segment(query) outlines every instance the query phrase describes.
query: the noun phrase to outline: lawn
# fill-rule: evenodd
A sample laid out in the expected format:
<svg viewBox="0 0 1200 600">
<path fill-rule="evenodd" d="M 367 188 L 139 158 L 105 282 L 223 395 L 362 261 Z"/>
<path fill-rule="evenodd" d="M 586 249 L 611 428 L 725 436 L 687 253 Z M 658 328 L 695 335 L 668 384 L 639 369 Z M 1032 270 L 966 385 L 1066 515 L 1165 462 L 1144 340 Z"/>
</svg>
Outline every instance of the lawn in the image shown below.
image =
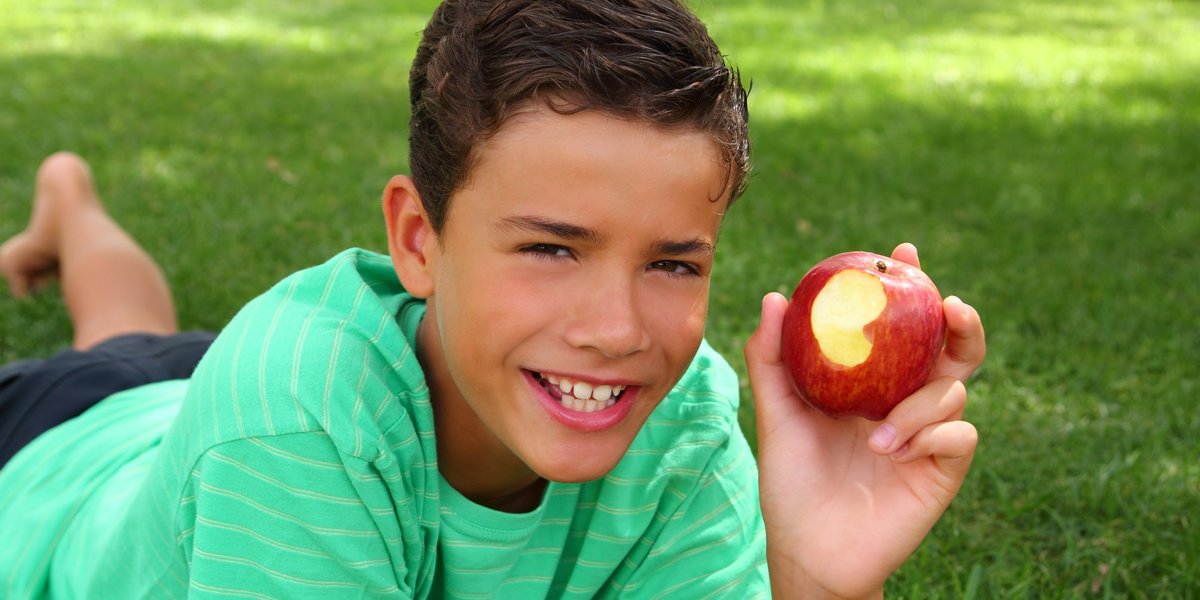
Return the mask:
<svg viewBox="0 0 1200 600">
<path fill-rule="evenodd" d="M 752 84 L 751 104 L 755 170 L 748 191 L 725 223 L 713 286 L 709 338 L 742 371 L 740 348 L 756 323 L 759 300 L 766 290 L 788 291 L 819 258 L 851 248 L 887 252 L 900 240 L 918 243 L 926 269 L 946 294 L 957 294 L 980 309 L 989 333 L 989 360 L 971 384 L 968 417 L 982 433 L 979 454 L 960 496 L 916 554 L 889 583 L 889 596 L 918 598 L 1071 597 L 1195 598 L 1200 594 L 1200 388 L 1200 278 L 1191 273 L 1200 260 L 1200 5 L 1193 1 L 927 0 L 923 2 L 695 0 L 717 41 Z M 389 175 L 406 170 L 407 71 L 417 36 L 434 3 L 429 0 L 314 2 L 0 0 L 0 239 L 17 232 L 27 217 L 34 172 L 41 157 L 68 148 L 89 158 L 110 211 L 161 261 L 175 289 L 184 327 L 218 329 L 248 299 L 295 269 L 319 262 L 348 245 L 384 248 L 378 196 Z M 56 293 L 24 303 L 0 295 L 0 361 L 53 352 L 70 334 Z M 743 425 L 754 435 L 748 392 Z"/>
</svg>

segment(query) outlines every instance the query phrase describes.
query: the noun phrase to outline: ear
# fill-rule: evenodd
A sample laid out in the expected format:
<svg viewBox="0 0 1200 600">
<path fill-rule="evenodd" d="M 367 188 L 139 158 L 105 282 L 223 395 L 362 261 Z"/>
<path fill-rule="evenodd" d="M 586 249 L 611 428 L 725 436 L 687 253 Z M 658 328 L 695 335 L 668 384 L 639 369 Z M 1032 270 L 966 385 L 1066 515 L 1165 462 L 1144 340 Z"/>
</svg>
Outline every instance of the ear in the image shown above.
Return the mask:
<svg viewBox="0 0 1200 600">
<path fill-rule="evenodd" d="M 389 253 L 395 270 L 406 291 L 419 298 L 428 298 L 434 292 L 434 280 L 431 260 L 437 250 L 436 236 L 426 215 L 417 190 L 411 178 L 397 174 L 390 179 L 383 193 L 382 203 L 387 229 Z"/>
</svg>

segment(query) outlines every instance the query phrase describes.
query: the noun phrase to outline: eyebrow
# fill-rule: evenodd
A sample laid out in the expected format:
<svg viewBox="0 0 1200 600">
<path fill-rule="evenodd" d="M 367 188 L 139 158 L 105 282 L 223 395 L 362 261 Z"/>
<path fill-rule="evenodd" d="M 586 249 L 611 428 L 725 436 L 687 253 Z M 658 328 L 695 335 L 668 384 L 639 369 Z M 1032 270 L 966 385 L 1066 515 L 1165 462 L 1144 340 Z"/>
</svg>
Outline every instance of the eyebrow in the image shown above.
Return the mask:
<svg viewBox="0 0 1200 600">
<path fill-rule="evenodd" d="M 709 241 L 699 238 L 678 241 L 666 240 L 657 241 L 653 246 L 653 253 L 658 255 L 671 256 L 680 256 L 693 255 L 712 256 L 714 252 L 714 245 Z"/>
<path fill-rule="evenodd" d="M 584 241 L 596 243 L 601 240 L 600 234 L 592 229 L 568 223 L 532 216 L 515 216 L 502 218 L 499 225 L 504 228 L 537 233 L 548 234 L 561 239 Z"/>
<path fill-rule="evenodd" d="M 514 216 L 502 218 L 497 226 L 507 229 L 546 234 L 565 240 L 598 243 L 602 241 L 602 236 L 596 231 L 586 227 L 536 216 Z M 714 243 L 701 237 L 685 240 L 658 240 L 652 246 L 652 252 L 659 255 L 672 256 L 697 255 L 710 256 L 714 254 Z"/>
</svg>

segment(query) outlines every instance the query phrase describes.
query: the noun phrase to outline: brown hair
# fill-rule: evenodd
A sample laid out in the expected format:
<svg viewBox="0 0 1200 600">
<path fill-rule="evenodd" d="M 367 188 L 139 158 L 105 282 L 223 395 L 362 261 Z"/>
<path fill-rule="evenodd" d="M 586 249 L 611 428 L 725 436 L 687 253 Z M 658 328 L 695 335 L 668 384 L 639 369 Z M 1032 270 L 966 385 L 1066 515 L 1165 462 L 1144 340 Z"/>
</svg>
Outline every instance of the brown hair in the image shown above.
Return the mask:
<svg viewBox="0 0 1200 600">
<path fill-rule="evenodd" d="M 443 0 L 426 27 L 411 70 L 410 169 L 435 232 L 443 228 L 451 194 L 465 182 L 476 158 L 472 149 L 498 131 L 509 116 L 530 102 L 542 102 L 561 114 L 597 109 L 619 116 L 667 126 L 689 126 L 712 135 L 729 170 L 727 185 L 730 203 L 742 193 L 749 166 L 746 95 L 737 72 L 729 67 L 701 21 L 677 0 Z"/>
</svg>

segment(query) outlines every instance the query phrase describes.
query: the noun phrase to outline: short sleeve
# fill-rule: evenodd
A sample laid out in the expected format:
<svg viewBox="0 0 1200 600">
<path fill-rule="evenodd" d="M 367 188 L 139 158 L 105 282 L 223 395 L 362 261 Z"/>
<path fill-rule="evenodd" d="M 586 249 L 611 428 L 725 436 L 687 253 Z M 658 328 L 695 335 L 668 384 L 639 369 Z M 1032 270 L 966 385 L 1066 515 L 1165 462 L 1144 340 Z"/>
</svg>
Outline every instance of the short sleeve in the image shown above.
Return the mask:
<svg viewBox="0 0 1200 600">
<path fill-rule="evenodd" d="M 403 540 L 389 539 L 380 526 L 392 514 L 388 506 L 374 506 L 363 494 L 362 469 L 349 468 L 324 433 L 312 432 L 260 438 L 246 438 L 213 447 L 201 456 L 190 476 L 177 513 L 177 541 L 189 565 L 189 597 L 304 598 L 352 597 L 407 598 L 413 595 L 405 584 L 407 571 L 403 564 L 394 565 L 391 557 Z"/>
</svg>

